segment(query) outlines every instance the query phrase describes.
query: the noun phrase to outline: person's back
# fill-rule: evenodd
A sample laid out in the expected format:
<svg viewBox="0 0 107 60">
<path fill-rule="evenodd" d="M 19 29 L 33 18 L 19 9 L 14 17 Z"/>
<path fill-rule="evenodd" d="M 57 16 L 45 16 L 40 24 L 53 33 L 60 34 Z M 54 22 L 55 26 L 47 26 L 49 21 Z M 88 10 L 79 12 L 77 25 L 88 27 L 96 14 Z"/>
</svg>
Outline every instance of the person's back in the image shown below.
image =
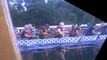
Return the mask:
<svg viewBox="0 0 107 60">
<path fill-rule="evenodd" d="M 23 31 L 22 31 L 20 35 L 22 37 L 20 38 L 25 38 L 25 33 L 27 32 Z"/>
<path fill-rule="evenodd" d="M 69 30 L 69 34 L 71 37 L 75 35 L 75 28 L 73 27 Z"/>
</svg>

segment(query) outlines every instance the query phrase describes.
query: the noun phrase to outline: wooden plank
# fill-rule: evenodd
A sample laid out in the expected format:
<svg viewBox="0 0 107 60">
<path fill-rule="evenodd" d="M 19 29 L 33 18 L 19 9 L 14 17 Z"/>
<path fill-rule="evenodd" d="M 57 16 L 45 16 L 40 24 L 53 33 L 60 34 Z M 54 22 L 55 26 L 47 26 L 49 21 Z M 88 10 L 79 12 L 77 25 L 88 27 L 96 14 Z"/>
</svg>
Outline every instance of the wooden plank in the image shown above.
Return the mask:
<svg viewBox="0 0 107 60">
<path fill-rule="evenodd" d="M 16 38 L 14 33 L 13 26 L 10 16 L 9 10 L 7 4 L 7 0 L 0 0 L 0 60 L 22 60 L 21 55 L 16 42 Z"/>
</svg>

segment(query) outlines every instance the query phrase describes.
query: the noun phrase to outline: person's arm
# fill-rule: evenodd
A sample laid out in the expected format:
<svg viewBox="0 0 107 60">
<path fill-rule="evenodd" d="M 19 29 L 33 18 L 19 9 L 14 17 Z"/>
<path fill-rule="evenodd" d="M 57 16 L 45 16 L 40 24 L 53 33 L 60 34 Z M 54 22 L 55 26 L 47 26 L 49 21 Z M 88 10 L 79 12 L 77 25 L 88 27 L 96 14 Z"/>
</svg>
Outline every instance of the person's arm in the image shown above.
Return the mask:
<svg viewBox="0 0 107 60">
<path fill-rule="evenodd" d="M 63 36 L 64 35 L 62 31 L 60 30 L 62 29 L 58 29 L 59 34 L 61 34 Z"/>
<path fill-rule="evenodd" d="M 95 35 L 100 34 L 101 34 L 101 32 L 97 32 L 94 30 L 92 30 L 93 34 L 97 34 Z"/>
<path fill-rule="evenodd" d="M 81 33 L 77 30 L 76 29 L 76 34 L 80 34 Z"/>
<path fill-rule="evenodd" d="M 32 37 L 32 35 L 29 35 L 25 33 L 25 37 Z"/>
</svg>

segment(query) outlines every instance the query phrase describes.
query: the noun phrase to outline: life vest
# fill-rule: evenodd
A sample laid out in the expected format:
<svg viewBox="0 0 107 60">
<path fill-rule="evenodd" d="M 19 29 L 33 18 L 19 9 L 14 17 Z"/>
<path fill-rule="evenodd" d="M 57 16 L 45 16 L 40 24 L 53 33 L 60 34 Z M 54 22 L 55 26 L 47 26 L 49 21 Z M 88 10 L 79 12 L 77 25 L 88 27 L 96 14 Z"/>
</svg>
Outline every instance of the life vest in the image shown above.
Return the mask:
<svg viewBox="0 0 107 60">
<path fill-rule="evenodd" d="M 48 28 L 47 30 L 44 26 L 43 29 L 43 33 L 41 34 L 45 35 L 43 36 L 48 35 Z"/>
</svg>

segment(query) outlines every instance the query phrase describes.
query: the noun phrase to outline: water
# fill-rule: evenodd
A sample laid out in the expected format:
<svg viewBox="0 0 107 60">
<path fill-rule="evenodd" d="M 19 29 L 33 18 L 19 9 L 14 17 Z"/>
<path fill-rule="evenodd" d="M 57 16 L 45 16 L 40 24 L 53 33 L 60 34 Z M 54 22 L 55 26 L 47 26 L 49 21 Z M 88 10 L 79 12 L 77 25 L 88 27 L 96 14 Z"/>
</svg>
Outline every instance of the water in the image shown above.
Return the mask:
<svg viewBox="0 0 107 60">
<path fill-rule="evenodd" d="M 65 56 L 66 60 L 95 60 L 95 58 L 97 55 L 99 50 L 94 51 L 94 48 L 92 47 L 88 47 L 90 48 L 82 48 L 81 53 L 79 53 L 81 52 L 76 49 L 67 50 L 67 53 L 66 51 Z M 23 56 L 23 60 L 44 60 L 42 57 L 40 52 L 34 52 L 32 56 L 32 59 L 28 59 L 26 58 L 30 58 L 31 57 L 27 57 Z M 59 58 L 55 53 L 54 51 L 50 51 L 49 56 L 49 60 L 60 60 L 57 58 Z M 24 59 L 25 57 L 26 59 Z M 24 54 L 25 54 L 25 53 L 24 52 Z M 96 54 L 95 55 L 95 53 L 96 53 Z"/>
</svg>

